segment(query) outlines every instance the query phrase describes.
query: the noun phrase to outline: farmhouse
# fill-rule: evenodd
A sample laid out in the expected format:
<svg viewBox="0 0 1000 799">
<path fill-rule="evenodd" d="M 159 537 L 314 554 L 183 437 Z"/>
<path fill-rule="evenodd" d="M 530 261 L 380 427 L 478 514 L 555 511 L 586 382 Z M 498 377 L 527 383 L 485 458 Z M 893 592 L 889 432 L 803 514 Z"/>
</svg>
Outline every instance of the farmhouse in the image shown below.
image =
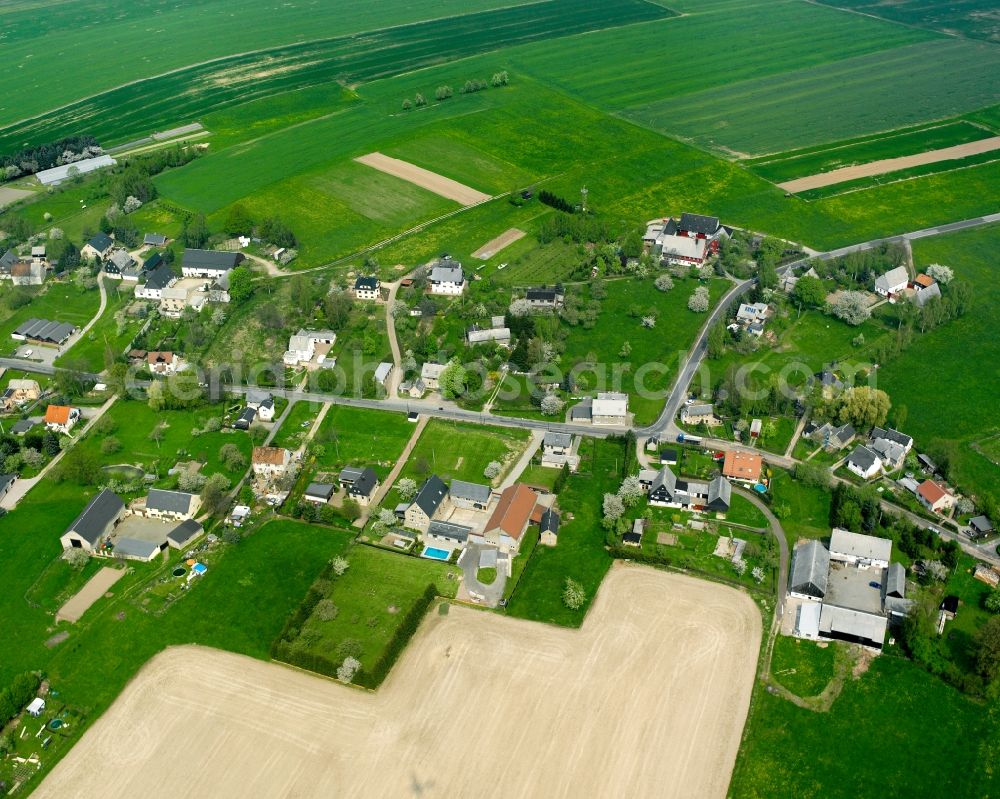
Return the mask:
<svg viewBox="0 0 1000 799">
<path fill-rule="evenodd" d="M 244 257 L 240 252 L 229 252 L 194 249 L 185 249 L 182 264 L 182 274 L 186 277 L 209 278 L 221 278 L 243 261 Z"/>
<path fill-rule="evenodd" d="M 645 248 L 663 262 L 670 263 L 700 265 L 711 255 L 717 253 L 722 240 L 730 236 L 730 231 L 720 224 L 718 218 L 688 213 L 683 213 L 679 221 L 669 218 L 649 223 L 644 238 Z"/>
<path fill-rule="evenodd" d="M 81 249 L 81 257 L 87 260 L 96 260 L 103 261 L 110 255 L 114 245 L 114 240 L 109 236 L 103 232 L 99 232 L 90 239 Z"/>
<path fill-rule="evenodd" d="M 311 482 L 302 495 L 304 500 L 318 504 L 327 504 L 334 493 L 335 487 L 332 483 L 325 483 Z"/>
<path fill-rule="evenodd" d="M 842 528 L 833 528 L 830 539 L 830 559 L 856 566 L 863 569 L 871 568 L 888 568 L 892 544 L 890 539 L 875 537 L 851 532 Z"/>
<path fill-rule="evenodd" d="M 694 511 L 705 511 L 725 514 L 730 509 L 732 489 L 730 483 L 721 476 L 717 476 L 707 483 L 698 481 L 689 481 L 677 478 L 669 466 L 662 466 L 650 483 L 648 489 L 648 502 L 652 506 L 682 508 Z M 640 474 L 640 481 L 644 482 L 645 474 Z"/>
<path fill-rule="evenodd" d="M 539 541 L 542 545 L 551 546 L 556 546 L 558 539 L 558 533 L 561 522 L 560 514 L 553 508 L 550 507 L 545 509 L 541 516 L 539 523 L 540 536 Z"/>
<path fill-rule="evenodd" d="M 19 261 L 11 267 L 10 274 L 10 278 L 13 284 L 17 286 L 42 285 L 47 275 L 47 268 L 45 263 L 37 261 Z"/>
<path fill-rule="evenodd" d="M 60 540 L 64 549 L 79 548 L 92 552 L 97 550 L 102 539 L 109 536 L 125 515 L 125 504 L 115 493 L 107 488 L 94 497 L 81 513 L 66 530 Z"/>
<path fill-rule="evenodd" d="M 936 283 L 927 288 L 916 292 L 912 297 L 912 301 L 920 308 L 922 308 L 933 300 L 940 300 L 942 296 L 938 284 Z"/>
<path fill-rule="evenodd" d="M 404 515 L 405 526 L 423 533 L 428 531 L 431 521 L 441 516 L 450 509 L 452 505 L 449 495 L 449 488 L 435 475 L 431 475 L 421 487 L 413 501 L 408 507 Z"/>
<path fill-rule="evenodd" d="M 894 471 L 902 466 L 904 462 L 906 454 L 906 450 L 903 446 L 896 442 L 885 438 L 879 438 L 872 441 L 868 448 L 877 455 L 881 461 L 886 472 Z"/>
<path fill-rule="evenodd" d="M 878 427 L 874 427 L 871 432 L 870 441 L 874 443 L 880 440 L 885 440 L 896 444 L 903 448 L 905 453 L 909 453 L 913 444 L 913 438 L 892 428 L 885 429 Z"/>
<path fill-rule="evenodd" d="M 422 398 L 426 390 L 426 385 L 422 379 L 418 378 L 412 381 L 403 381 L 399 386 L 399 392 L 415 399 Z"/>
<path fill-rule="evenodd" d="M 20 325 L 11 333 L 11 337 L 16 340 L 27 341 L 50 345 L 63 345 L 77 329 L 72 325 L 43 319 L 31 318 Z"/>
<path fill-rule="evenodd" d="M 252 467 L 255 474 L 262 476 L 275 476 L 285 474 L 288 470 L 291 460 L 291 453 L 286 449 L 278 447 L 260 446 L 254 448 L 252 455 Z"/>
<path fill-rule="evenodd" d="M 751 484 L 759 482 L 763 463 L 761 456 L 755 453 L 744 451 L 731 450 L 726 452 L 722 472 L 724 476 L 736 481 Z"/>
<path fill-rule="evenodd" d="M 877 454 L 867 447 L 863 445 L 858 445 L 847 458 L 846 465 L 848 470 L 866 480 L 878 475 L 881 470 L 882 466 L 881 460 Z"/>
<path fill-rule="evenodd" d="M 346 489 L 349 497 L 363 506 L 367 506 L 371 501 L 380 484 L 377 476 L 373 469 L 368 467 L 355 471 L 356 473 L 350 481 L 345 482 L 343 470 L 340 475 L 341 483 Z"/>
<path fill-rule="evenodd" d="M 551 289 L 545 286 L 528 289 L 526 293 L 525 298 L 533 311 L 545 311 L 558 309 L 563 305 L 565 297 L 565 293 L 561 285 L 557 285 Z"/>
<path fill-rule="evenodd" d="M 104 263 L 103 270 L 107 276 L 116 279 L 122 279 L 124 273 L 132 269 L 135 265 L 135 261 L 125 249 L 115 249 Z"/>
<path fill-rule="evenodd" d="M 200 497 L 196 494 L 179 491 L 156 489 L 150 489 L 146 498 L 143 511 L 145 516 L 152 518 L 167 519 L 182 521 L 194 518 L 201 503 Z"/>
<path fill-rule="evenodd" d="M 135 288 L 135 296 L 140 299 L 161 300 L 163 290 L 173 285 L 176 281 L 176 277 L 170 267 L 161 263 L 151 271 L 147 272 L 145 282 Z"/>
<path fill-rule="evenodd" d="M 955 497 L 942 485 L 932 480 L 926 480 L 918 486 L 916 494 L 918 501 L 928 510 L 935 513 L 943 513 L 953 507 L 955 503 Z"/>
<path fill-rule="evenodd" d="M 46 428 L 51 431 L 59 433 L 68 434 L 81 416 L 81 410 L 69 406 L 49 405 L 46 410 L 44 421 Z"/>
<path fill-rule="evenodd" d="M 314 362 L 318 365 L 325 364 L 327 354 L 337 339 L 336 333 L 330 330 L 310 330 L 300 329 L 296 335 L 290 336 L 288 350 L 284 353 L 283 360 L 285 365 L 292 366 Z"/>
<path fill-rule="evenodd" d="M 803 436 L 821 445 L 829 452 L 837 451 L 842 449 L 853 441 L 857 434 L 855 428 L 849 424 L 835 426 L 827 422 L 819 426 L 811 422 L 803 429 Z"/>
<path fill-rule="evenodd" d="M 701 403 L 687 405 L 681 410 L 680 417 L 682 423 L 689 425 L 695 425 L 704 424 L 710 426 L 714 425 L 718 423 L 714 413 L 713 404 Z"/>
<path fill-rule="evenodd" d="M 874 288 L 876 293 L 881 296 L 887 297 L 891 297 L 906 289 L 909 283 L 909 275 L 906 266 L 899 266 L 877 277 L 874 282 Z"/>
<path fill-rule="evenodd" d="M 196 311 L 200 311 L 207 301 L 208 297 L 205 292 L 194 287 L 175 284 L 161 290 L 160 297 L 159 312 L 164 316 L 171 318 L 180 318 L 186 308 L 190 307 Z"/>
<path fill-rule="evenodd" d="M 164 351 L 152 351 L 147 353 L 146 358 L 147 367 L 151 373 L 158 375 L 171 375 L 183 370 L 186 365 L 181 358 L 172 352 Z"/>
<path fill-rule="evenodd" d="M 516 483 L 501 492 L 499 501 L 483 530 L 470 536 L 474 542 L 498 547 L 503 552 L 516 553 L 523 534 L 529 523 L 537 501 L 537 497 L 534 491 L 522 483 Z"/>
<path fill-rule="evenodd" d="M 809 540 L 795 547 L 789 586 L 789 594 L 794 597 L 807 600 L 822 601 L 826 593 L 830 566 L 830 552 L 819 540 Z"/>
<path fill-rule="evenodd" d="M 888 620 L 885 616 L 862 612 L 824 603 L 821 610 L 819 629 L 819 636 L 833 640 L 840 640 L 858 644 L 876 650 L 881 650 L 884 643 Z"/>
<path fill-rule="evenodd" d="M 596 425 L 627 425 L 628 411 L 628 398 L 627 394 L 615 392 L 600 392 L 593 401 L 591 407 L 591 422 Z"/>
<path fill-rule="evenodd" d="M 422 536 L 425 541 L 435 541 L 457 546 L 464 545 L 467 541 L 472 528 L 464 525 L 442 520 L 432 520 L 428 529 Z"/>
<path fill-rule="evenodd" d="M 473 483 L 460 480 L 453 480 L 450 487 L 450 497 L 455 507 L 473 510 L 486 510 L 492 495 L 492 488 L 487 485 Z"/>
<path fill-rule="evenodd" d="M 420 379 L 427 390 L 437 390 L 439 387 L 439 381 L 441 373 L 445 370 L 447 364 L 441 364 L 434 362 L 427 362 L 422 365 Z"/>
<path fill-rule="evenodd" d="M 465 278 L 460 262 L 440 260 L 432 268 L 429 277 L 430 293 L 441 295 L 461 295 L 465 287 Z"/>
<path fill-rule="evenodd" d="M 380 288 L 380 281 L 378 277 L 374 276 L 358 276 L 355 282 L 354 289 L 355 297 L 360 300 L 379 300 L 381 295 Z"/>
<path fill-rule="evenodd" d="M 575 453 L 574 438 L 573 434 L 551 431 L 547 431 L 544 436 L 542 444 L 541 465 L 550 468 L 562 468 L 566 463 L 571 472 L 576 470 L 580 461 L 579 455 Z"/>
<path fill-rule="evenodd" d="M 3 410 L 7 412 L 38 399 L 40 395 L 40 388 L 37 381 L 29 379 L 15 379 L 10 380 L 1 398 Z"/>
</svg>

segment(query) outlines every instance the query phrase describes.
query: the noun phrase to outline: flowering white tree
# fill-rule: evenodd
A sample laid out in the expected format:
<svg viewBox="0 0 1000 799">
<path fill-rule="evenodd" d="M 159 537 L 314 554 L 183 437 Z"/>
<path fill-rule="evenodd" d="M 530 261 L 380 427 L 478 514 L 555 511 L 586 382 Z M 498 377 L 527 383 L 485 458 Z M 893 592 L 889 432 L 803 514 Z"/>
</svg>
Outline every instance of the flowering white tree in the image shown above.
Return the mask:
<svg viewBox="0 0 1000 799">
<path fill-rule="evenodd" d="M 758 584 L 762 583 L 765 577 L 765 573 L 763 567 L 757 566 L 753 568 L 751 573 L 753 578 Z"/>
<path fill-rule="evenodd" d="M 621 500 L 624 506 L 629 507 L 633 506 L 641 499 L 645 492 L 637 475 L 626 477 L 619 489 L 618 496 Z"/>
<path fill-rule="evenodd" d="M 641 318 L 641 323 L 643 327 L 648 328 L 654 328 L 656 323 L 656 316 L 648 315 Z"/>
<path fill-rule="evenodd" d="M 698 286 L 689 298 L 688 303 L 688 308 L 695 312 L 706 312 L 709 308 L 710 303 L 708 287 Z"/>
<path fill-rule="evenodd" d="M 575 610 L 580 608 L 584 603 L 586 599 L 586 595 L 582 585 L 577 581 L 567 578 L 565 584 L 563 595 L 563 601 L 566 607 Z"/>
<path fill-rule="evenodd" d="M 137 197 L 130 195 L 126 199 L 123 208 L 124 214 L 129 214 L 141 208 L 143 204 Z"/>
<path fill-rule="evenodd" d="M 603 514 L 605 519 L 614 521 L 621 517 L 625 511 L 625 506 L 621 498 L 618 494 L 605 493 L 603 499 Z"/>
<path fill-rule="evenodd" d="M 353 657 L 348 656 L 337 670 L 337 679 L 345 684 L 351 682 L 361 665 L 360 661 Z"/>
<path fill-rule="evenodd" d="M 868 297 L 864 292 L 850 291 L 843 291 L 829 305 L 831 313 L 836 317 L 850 325 L 857 326 L 868 320 L 871 315 L 868 303 Z"/>
<path fill-rule="evenodd" d="M 484 476 L 489 479 L 495 479 L 500 473 L 502 469 L 502 464 L 496 461 L 492 461 L 484 468 Z"/>
<path fill-rule="evenodd" d="M 531 304 L 525 299 L 517 299 L 511 302 L 509 309 L 510 314 L 515 317 L 523 317 L 529 315 L 532 310 Z"/>
<path fill-rule="evenodd" d="M 747 566 L 746 560 L 741 559 L 733 561 L 733 565 L 734 569 L 737 574 L 742 576 L 746 572 Z"/>
<path fill-rule="evenodd" d="M 947 285 L 954 277 L 953 271 L 950 267 L 936 263 L 929 266 L 926 271 L 928 275 L 938 282 Z"/>
<path fill-rule="evenodd" d="M 400 499 L 405 502 L 411 500 L 415 495 L 417 491 L 417 486 L 416 481 L 411 478 L 401 478 L 396 484 L 396 489 Z"/>
<path fill-rule="evenodd" d="M 655 288 L 662 292 L 666 292 L 672 290 L 674 286 L 674 282 L 669 274 L 661 274 L 655 279 L 654 284 Z"/>
<path fill-rule="evenodd" d="M 349 567 L 349 561 L 345 558 L 341 556 L 336 556 L 331 561 L 331 566 L 334 573 L 338 576 L 342 576 Z"/>
<path fill-rule="evenodd" d="M 564 401 L 554 394 L 547 394 L 541 401 L 541 410 L 544 415 L 551 416 L 556 416 L 562 411 L 565 404 Z"/>
</svg>

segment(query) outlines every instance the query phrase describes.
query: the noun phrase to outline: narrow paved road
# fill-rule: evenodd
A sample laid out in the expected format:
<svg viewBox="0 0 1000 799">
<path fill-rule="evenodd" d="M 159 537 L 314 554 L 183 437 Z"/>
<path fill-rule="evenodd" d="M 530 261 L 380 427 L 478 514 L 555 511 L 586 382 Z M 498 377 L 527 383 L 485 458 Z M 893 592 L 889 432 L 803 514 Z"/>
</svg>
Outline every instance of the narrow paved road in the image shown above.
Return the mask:
<svg viewBox="0 0 1000 799">
<path fill-rule="evenodd" d="M 780 621 L 783 616 L 790 558 L 787 537 L 780 522 L 767 505 L 754 492 L 733 485 L 733 493 L 743 497 L 760 510 L 768 521 L 770 532 L 777 542 L 779 553 L 778 573 L 776 583 L 776 620 Z"/>
<path fill-rule="evenodd" d="M 400 280 L 390 283 L 383 283 L 383 287 L 388 287 L 389 291 L 385 308 L 386 329 L 392 354 L 394 367 L 386 388 L 386 396 L 392 398 L 398 397 L 398 385 L 402 379 L 401 356 L 396 333 L 394 317 L 392 311 L 400 284 Z"/>
</svg>

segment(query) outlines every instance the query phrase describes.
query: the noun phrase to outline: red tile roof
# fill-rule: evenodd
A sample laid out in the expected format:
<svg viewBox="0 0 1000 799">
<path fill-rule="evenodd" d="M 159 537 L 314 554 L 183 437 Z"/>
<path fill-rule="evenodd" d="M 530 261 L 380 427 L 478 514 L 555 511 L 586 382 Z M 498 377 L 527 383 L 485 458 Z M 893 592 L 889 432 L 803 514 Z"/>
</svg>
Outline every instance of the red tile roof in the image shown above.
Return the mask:
<svg viewBox="0 0 1000 799">
<path fill-rule="evenodd" d="M 537 497 L 534 491 L 523 484 L 518 483 L 502 491 L 498 504 L 486 525 L 486 531 L 498 529 L 515 540 L 520 539 L 535 507 Z"/>
<path fill-rule="evenodd" d="M 917 492 L 924 500 L 933 505 L 949 494 L 947 491 L 937 483 L 931 480 L 926 480 L 918 486 Z"/>
<path fill-rule="evenodd" d="M 742 451 L 726 451 L 723 468 L 723 476 L 744 480 L 759 480 L 762 467 L 762 457 L 754 453 Z"/>
<path fill-rule="evenodd" d="M 44 421 L 47 424 L 57 424 L 64 425 L 68 423 L 72 409 L 70 406 L 48 405 Z"/>
</svg>

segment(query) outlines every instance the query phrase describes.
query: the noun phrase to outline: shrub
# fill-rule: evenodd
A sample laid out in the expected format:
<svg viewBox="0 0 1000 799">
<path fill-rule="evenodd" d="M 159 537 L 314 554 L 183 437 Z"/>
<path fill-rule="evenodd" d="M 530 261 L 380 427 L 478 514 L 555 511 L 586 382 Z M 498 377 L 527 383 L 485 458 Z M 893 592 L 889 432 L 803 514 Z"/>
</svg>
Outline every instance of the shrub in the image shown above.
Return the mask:
<svg viewBox="0 0 1000 799">
<path fill-rule="evenodd" d="M 563 592 L 563 602 L 569 609 L 576 610 L 582 606 L 587 598 L 582 585 L 578 582 L 570 578 L 566 578 L 565 585 Z"/>
</svg>

